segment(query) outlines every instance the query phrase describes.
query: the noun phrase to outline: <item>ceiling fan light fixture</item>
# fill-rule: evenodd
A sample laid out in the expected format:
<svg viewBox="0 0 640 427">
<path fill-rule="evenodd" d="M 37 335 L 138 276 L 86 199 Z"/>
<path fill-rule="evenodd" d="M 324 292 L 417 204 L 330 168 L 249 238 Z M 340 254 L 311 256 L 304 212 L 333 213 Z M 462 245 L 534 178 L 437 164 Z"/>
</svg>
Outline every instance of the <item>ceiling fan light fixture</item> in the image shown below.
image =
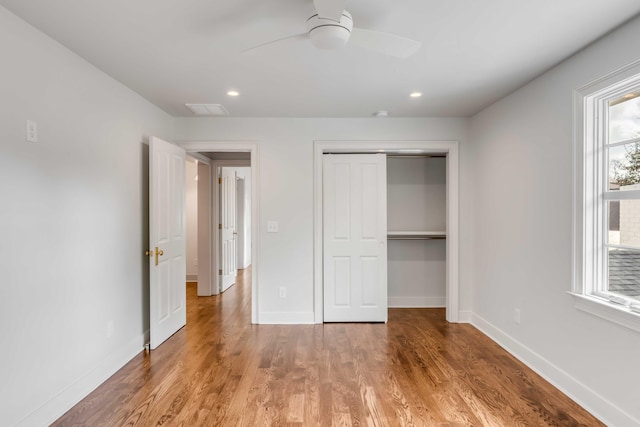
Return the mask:
<svg viewBox="0 0 640 427">
<path fill-rule="evenodd" d="M 349 12 L 343 11 L 340 21 L 320 17 L 316 14 L 307 19 L 308 35 L 314 46 L 320 49 L 338 49 L 345 46 L 350 37 L 353 26 L 352 18 Z"/>
<path fill-rule="evenodd" d="M 348 31 L 341 27 L 337 26 L 326 26 L 322 27 L 318 27 L 314 29 L 309 33 L 309 37 L 316 48 L 330 50 L 342 48 L 348 42 L 350 35 Z"/>
</svg>

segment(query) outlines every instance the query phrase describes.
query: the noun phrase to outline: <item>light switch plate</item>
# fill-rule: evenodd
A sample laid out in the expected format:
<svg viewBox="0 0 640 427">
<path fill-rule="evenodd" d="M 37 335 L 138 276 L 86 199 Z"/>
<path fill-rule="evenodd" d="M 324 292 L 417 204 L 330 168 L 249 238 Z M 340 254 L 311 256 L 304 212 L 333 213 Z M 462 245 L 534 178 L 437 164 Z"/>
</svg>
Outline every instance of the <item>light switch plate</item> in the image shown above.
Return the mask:
<svg viewBox="0 0 640 427">
<path fill-rule="evenodd" d="M 31 120 L 27 120 L 26 123 L 26 135 L 25 137 L 27 142 L 37 142 L 38 140 L 38 136 L 37 123 Z"/>
<path fill-rule="evenodd" d="M 272 233 L 277 233 L 279 230 L 278 222 L 276 221 L 268 221 L 267 224 L 267 232 Z"/>
</svg>

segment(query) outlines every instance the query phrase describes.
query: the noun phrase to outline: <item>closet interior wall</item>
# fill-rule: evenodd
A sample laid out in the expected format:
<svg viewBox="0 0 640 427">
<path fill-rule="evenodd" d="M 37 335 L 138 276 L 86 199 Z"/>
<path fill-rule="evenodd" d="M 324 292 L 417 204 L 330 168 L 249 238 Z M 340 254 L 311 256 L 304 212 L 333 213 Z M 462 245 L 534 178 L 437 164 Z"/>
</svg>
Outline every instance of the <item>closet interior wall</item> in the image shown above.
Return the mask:
<svg viewBox="0 0 640 427">
<path fill-rule="evenodd" d="M 388 307 L 446 307 L 446 157 L 404 156 L 388 156 L 387 167 L 388 259 Z"/>
</svg>

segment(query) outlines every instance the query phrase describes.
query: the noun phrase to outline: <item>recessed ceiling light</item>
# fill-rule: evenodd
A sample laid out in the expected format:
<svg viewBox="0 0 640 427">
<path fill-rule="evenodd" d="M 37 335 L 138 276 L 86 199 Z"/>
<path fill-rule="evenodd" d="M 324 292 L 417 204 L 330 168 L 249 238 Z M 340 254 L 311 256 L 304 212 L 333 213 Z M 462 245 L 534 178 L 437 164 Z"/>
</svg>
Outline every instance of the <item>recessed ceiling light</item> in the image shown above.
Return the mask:
<svg viewBox="0 0 640 427">
<path fill-rule="evenodd" d="M 374 113 L 375 117 L 382 118 L 388 117 L 389 113 L 389 112 L 385 110 L 381 110 Z"/>
<path fill-rule="evenodd" d="M 239 94 L 240 93 L 234 90 L 232 90 L 227 92 L 227 95 L 233 97 L 237 97 Z"/>
<path fill-rule="evenodd" d="M 410 95 L 410 97 L 414 98 L 418 98 L 422 96 L 423 94 L 420 92 L 412 92 Z"/>
</svg>

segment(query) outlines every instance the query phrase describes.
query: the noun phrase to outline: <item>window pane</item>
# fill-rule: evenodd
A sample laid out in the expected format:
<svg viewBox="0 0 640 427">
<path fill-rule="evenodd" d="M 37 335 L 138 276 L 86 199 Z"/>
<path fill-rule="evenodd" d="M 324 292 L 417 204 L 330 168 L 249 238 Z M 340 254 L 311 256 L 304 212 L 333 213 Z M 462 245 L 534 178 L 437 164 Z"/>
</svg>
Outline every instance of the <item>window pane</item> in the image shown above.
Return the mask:
<svg viewBox="0 0 640 427">
<path fill-rule="evenodd" d="M 608 291 L 614 293 L 633 298 L 640 299 L 640 251 L 624 249 L 609 248 L 609 255 L 608 287 Z"/>
<path fill-rule="evenodd" d="M 630 143 L 608 149 L 608 169 L 609 190 L 621 190 L 640 189 L 638 185 L 640 182 L 640 143 Z"/>
<path fill-rule="evenodd" d="M 619 200 L 618 223 L 619 243 L 620 245 L 636 247 L 640 248 L 640 200 L 634 199 L 630 200 Z M 609 218 L 609 228 L 615 227 L 615 218 Z M 614 205 L 609 204 L 609 215 L 615 209 Z"/>
<path fill-rule="evenodd" d="M 607 243 L 612 244 L 620 244 L 620 201 L 610 201 L 606 204 L 608 204 L 608 234 Z"/>
<path fill-rule="evenodd" d="M 610 102 L 609 113 L 609 143 L 614 143 L 640 137 L 640 98 L 639 93 L 630 93 Z"/>
</svg>

